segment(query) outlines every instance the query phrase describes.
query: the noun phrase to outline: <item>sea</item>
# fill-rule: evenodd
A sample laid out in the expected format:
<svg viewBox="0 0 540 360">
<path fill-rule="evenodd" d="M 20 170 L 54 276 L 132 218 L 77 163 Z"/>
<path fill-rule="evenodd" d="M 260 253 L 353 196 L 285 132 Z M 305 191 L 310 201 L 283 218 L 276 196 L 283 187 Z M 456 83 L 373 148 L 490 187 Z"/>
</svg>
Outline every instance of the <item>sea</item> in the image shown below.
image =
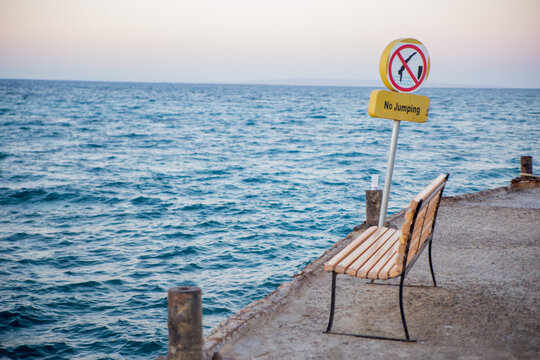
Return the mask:
<svg viewBox="0 0 540 360">
<path fill-rule="evenodd" d="M 167 290 L 176 286 L 197 286 L 202 289 L 204 334 L 252 301 L 265 297 L 365 220 L 365 192 L 371 188 L 373 175 L 379 175 L 379 187 L 383 189 L 393 121 L 368 116 L 369 93 L 376 88 L 342 87 L 0 80 L 0 359 L 151 359 L 167 353 Z M 427 123 L 401 122 L 389 206 L 389 215 L 407 206 L 409 200 L 439 174 L 450 173 L 445 195 L 458 195 L 506 185 L 520 173 L 520 155 L 532 155 L 536 165 L 540 156 L 540 89 L 425 88 L 417 92 L 431 99 Z"/>
</svg>

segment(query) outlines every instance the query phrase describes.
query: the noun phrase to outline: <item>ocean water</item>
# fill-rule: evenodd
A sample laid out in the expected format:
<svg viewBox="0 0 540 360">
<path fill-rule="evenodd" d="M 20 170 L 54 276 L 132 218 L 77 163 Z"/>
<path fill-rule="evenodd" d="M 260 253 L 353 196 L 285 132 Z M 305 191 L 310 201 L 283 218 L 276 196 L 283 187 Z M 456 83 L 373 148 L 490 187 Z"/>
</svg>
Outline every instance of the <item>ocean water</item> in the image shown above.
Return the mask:
<svg viewBox="0 0 540 360">
<path fill-rule="evenodd" d="M 383 184 L 393 121 L 368 117 L 367 110 L 371 88 L 66 82 L 0 80 L 0 358 L 91 359 L 149 359 L 167 353 L 167 288 L 193 284 L 202 288 L 204 333 L 252 301 L 267 295 L 364 220 L 365 190 L 370 188 L 371 175 L 378 174 Z M 431 98 L 430 117 L 425 124 L 402 122 L 389 207 L 390 214 L 404 207 L 411 197 L 440 173 L 451 173 L 446 196 L 506 185 L 520 172 L 520 155 L 533 155 L 536 165 L 540 155 L 540 90 L 498 89 L 427 89 L 418 92 Z"/>
</svg>

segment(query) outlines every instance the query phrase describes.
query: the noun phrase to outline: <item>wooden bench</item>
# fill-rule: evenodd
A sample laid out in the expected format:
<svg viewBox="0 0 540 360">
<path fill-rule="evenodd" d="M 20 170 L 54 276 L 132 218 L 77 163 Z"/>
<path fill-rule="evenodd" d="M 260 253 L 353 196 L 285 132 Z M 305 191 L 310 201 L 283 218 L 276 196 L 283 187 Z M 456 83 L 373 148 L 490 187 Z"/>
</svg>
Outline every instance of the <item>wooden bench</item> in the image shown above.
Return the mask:
<svg viewBox="0 0 540 360">
<path fill-rule="evenodd" d="M 412 199 L 405 215 L 405 221 L 401 230 L 376 226 L 370 227 L 337 254 L 324 264 L 324 270 L 332 273 L 332 282 L 330 312 L 330 316 L 326 333 L 331 333 L 335 307 L 336 278 L 338 273 L 373 280 L 386 280 L 400 276 L 399 302 L 402 322 L 405 334 L 405 339 L 368 335 L 337 333 L 332 334 L 347 335 L 380 339 L 407 341 L 416 341 L 410 339 L 406 323 L 403 305 L 403 288 L 405 276 L 425 247 L 429 244 L 429 263 L 434 286 L 437 286 L 433 270 L 431 251 L 432 238 L 439 206 L 444 188 L 448 178 L 448 174 L 442 174 Z"/>
</svg>

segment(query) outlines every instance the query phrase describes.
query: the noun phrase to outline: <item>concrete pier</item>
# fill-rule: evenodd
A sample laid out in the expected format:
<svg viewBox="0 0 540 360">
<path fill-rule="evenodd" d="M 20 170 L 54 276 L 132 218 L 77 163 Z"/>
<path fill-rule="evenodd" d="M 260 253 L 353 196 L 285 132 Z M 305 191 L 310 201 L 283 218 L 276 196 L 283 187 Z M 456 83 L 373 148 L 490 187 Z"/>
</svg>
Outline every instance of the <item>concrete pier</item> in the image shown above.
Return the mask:
<svg viewBox="0 0 540 360">
<path fill-rule="evenodd" d="M 540 352 L 540 188 L 522 189 L 506 187 L 443 199 L 440 209 L 433 241 L 434 266 L 438 287 L 432 288 L 427 256 L 425 251 L 407 276 L 404 297 L 409 332 L 418 343 L 406 343 L 324 334 L 329 312 L 331 274 L 322 271 L 322 264 L 348 243 L 363 230 L 358 228 L 266 298 L 254 302 L 215 328 L 205 339 L 204 350 L 207 358 L 240 359 L 481 359 L 539 359 Z M 398 301 L 398 287 L 373 284 L 361 279 L 341 275 L 338 279 L 334 331 L 359 332 L 401 336 L 401 329 Z M 389 217 L 390 226 L 400 227 L 403 214 L 399 213 Z"/>
</svg>

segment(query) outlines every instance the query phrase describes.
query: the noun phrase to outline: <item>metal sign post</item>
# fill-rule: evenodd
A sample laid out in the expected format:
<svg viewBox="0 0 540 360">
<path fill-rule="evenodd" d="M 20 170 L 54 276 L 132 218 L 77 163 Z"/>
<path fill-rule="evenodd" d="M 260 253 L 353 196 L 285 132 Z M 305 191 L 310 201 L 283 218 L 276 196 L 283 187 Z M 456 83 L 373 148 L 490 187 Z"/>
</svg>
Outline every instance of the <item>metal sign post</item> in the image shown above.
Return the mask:
<svg viewBox="0 0 540 360">
<path fill-rule="evenodd" d="M 381 206 L 378 227 L 384 227 L 385 225 L 387 210 L 391 185 L 393 170 L 398 139 L 401 120 L 394 120 L 392 136 L 390 147 L 390 151 L 388 160 L 386 176 L 385 180 L 385 184 Z"/>
<path fill-rule="evenodd" d="M 430 67 L 430 58 L 424 45 L 416 39 L 409 38 L 393 40 L 384 50 L 380 60 L 379 69 L 382 81 L 391 91 L 375 90 L 371 93 L 368 112 L 370 116 L 394 120 L 392 136 L 386 173 L 384 190 L 381 205 L 378 226 L 383 228 L 386 221 L 394 164 L 401 121 L 422 123 L 427 120 L 429 109 L 429 98 L 425 96 L 410 94 L 419 88 L 428 76 Z"/>
</svg>

